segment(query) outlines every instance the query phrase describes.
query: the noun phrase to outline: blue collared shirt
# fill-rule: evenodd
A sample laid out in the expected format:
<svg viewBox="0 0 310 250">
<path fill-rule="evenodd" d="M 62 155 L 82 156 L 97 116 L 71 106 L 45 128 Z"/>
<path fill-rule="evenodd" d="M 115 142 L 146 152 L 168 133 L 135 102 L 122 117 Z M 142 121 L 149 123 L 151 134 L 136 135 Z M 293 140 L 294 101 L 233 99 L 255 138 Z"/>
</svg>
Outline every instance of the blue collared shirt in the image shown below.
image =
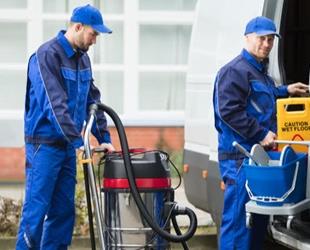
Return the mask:
<svg viewBox="0 0 310 250">
<path fill-rule="evenodd" d="M 217 75 L 215 83 L 213 100 L 215 115 L 215 125 L 219 135 L 219 143 L 218 147 L 220 159 L 222 154 L 234 154 L 239 152 L 232 146 L 232 142 L 236 141 L 249 150 L 255 143 L 259 143 L 267 135 L 268 131 L 276 132 L 276 114 L 275 105 L 277 97 L 283 97 L 288 95 L 286 86 L 276 87 L 271 77 L 267 75 L 265 65 L 257 61 L 249 52 L 244 49 L 241 54 L 220 69 Z"/>
<path fill-rule="evenodd" d="M 65 53 L 66 54 L 68 58 L 70 58 L 74 56 L 76 52 L 75 51 L 72 47 L 68 40 L 67 39 L 64 34 L 66 33 L 64 32 L 66 31 L 62 30 L 57 34 L 57 39 L 59 43 L 62 47 L 64 49 Z"/>
<path fill-rule="evenodd" d="M 90 60 L 87 54 L 81 51 L 75 51 L 72 47 L 67 39 L 64 35 L 65 31 L 60 31 L 55 38 L 45 43 L 30 57 L 28 65 L 27 86 L 25 109 L 25 138 L 26 142 L 46 143 L 64 143 L 72 144 L 76 149 L 84 144 L 81 135 L 83 125 L 88 115 L 88 108 L 91 104 L 100 102 L 100 93 L 93 83 Z M 111 142 L 107 124 L 106 118 L 103 112 L 97 112 L 96 116 L 97 120 L 93 127 L 92 132 L 100 143 L 107 142 Z"/>
</svg>

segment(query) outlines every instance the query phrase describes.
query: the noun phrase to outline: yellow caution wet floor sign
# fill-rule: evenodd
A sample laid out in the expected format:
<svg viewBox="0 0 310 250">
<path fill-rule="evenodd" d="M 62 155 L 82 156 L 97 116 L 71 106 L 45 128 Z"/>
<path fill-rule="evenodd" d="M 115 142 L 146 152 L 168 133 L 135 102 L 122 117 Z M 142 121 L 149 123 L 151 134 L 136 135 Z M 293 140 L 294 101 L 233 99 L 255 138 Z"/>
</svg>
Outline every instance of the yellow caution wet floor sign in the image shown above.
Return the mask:
<svg viewBox="0 0 310 250">
<path fill-rule="evenodd" d="M 309 97 L 305 98 L 293 98 L 277 99 L 277 134 L 279 140 L 288 140 L 297 141 L 306 140 L 310 140 L 310 98 Z M 303 152 L 307 152 L 307 146 L 295 145 L 293 147 L 296 151 Z M 280 146 L 280 150 L 281 148 L 284 146 Z"/>
</svg>

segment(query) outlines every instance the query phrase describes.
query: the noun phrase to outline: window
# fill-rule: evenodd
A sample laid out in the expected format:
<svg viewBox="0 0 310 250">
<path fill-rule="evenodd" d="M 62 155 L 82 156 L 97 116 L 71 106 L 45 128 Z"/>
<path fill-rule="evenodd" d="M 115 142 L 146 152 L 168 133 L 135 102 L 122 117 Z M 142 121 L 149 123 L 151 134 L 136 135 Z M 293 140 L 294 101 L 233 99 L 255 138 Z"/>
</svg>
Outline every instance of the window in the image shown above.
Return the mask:
<svg viewBox="0 0 310 250">
<path fill-rule="evenodd" d="M 185 73 L 141 73 L 139 81 L 139 110 L 163 110 L 167 111 L 180 110 L 184 110 L 185 86 Z"/>
<path fill-rule="evenodd" d="M 2 0 L 1 2 L 0 0 L 0 9 L 25 9 L 27 6 L 27 0 L 14 0 L 6 1 Z"/>
<path fill-rule="evenodd" d="M 69 18 L 74 8 L 89 3 L 102 10 L 105 24 L 113 30 L 113 34 L 101 34 L 97 40 L 97 44 L 89 50 L 89 55 L 92 62 L 95 83 L 102 92 L 103 102 L 113 108 L 134 125 L 145 124 L 153 125 L 149 117 L 159 120 L 169 116 L 173 126 L 173 118 L 180 124 L 184 110 L 184 96 L 189 44 L 196 0 L 159 0 L 155 1 L 145 0 L 52 0 L 12 0 L 10 1 L 0 1 L 0 9 L 6 16 L 0 18 L 0 27 L 2 31 L 0 35 L 0 75 L 0 99 L 1 109 L 16 110 L 22 114 L 24 107 L 24 101 L 27 65 L 29 56 L 44 42 L 56 36 L 59 30 L 67 28 Z"/>
<path fill-rule="evenodd" d="M 103 10 L 103 13 L 108 14 L 119 14 L 123 13 L 123 7 L 124 9 L 123 1 L 125 0 L 106 0 L 100 1 L 100 0 L 98 1 L 100 5 L 99 7 Z M 103 3 L 102 5 L 100 4 Z"/>
<path fill-rule="evenodd" d="M 98 63 L 98 64 L 102 63 L 121 64 L 123 63 L 123 24 L 120 22 L 106 22 L 106 25 L 112 30 L 112 34 L 101 34 L 97 39 L 97 43 L 93 48 L 95 52 L 94 53 L 94 63 Z"/>
<path fill-rule="evenodd" d="M 101 101 L 106 104 L 107 104 L 113 108 L 114 110 L 120 114 L 123 114 L 123 101 L 124 97 L 123 88 L 123 76 L 122 72 L 111 72 L 95 71 L 94 74 L 94 83 L 99 89 L 101 93 Z"/>
<path fill-rule="evenodd" d="M 0 22 L 0 31 L 1 29 L 0 38 L 1 43 L 0 50 L 0 63 L 25 63 L 27 59 L 27 27 L 26 23 L 14 22 Z"/>
<path fill-rule="evenodd" d="M 52 0 L 54 1 L 47 0 L 43 0 L 43 11 L 47 13 L 71 13 L 76 6 L 78 6 L 85 5 L 90 3 L 90 1 L 86 0 Z"/>
<path fill-rule="evenodd" d="M 68 24 L 64 21 L 51 21 L 47 20 L 49 21 L 43 21 L 43 40 L 46 41 L 47 41 L 56 36 L 60 30 L 66 30 Z"/>
<path fill-rule="evenodd" d="M 188 51 L 191 28 L 190 26 L 174 25 L 141 25 L 140 30 L 140 64 L 187 64 L 187 59 Z"/>
<path fill-rule="evenodd" d="M 145 24 L 140 25 L 139 50 L 139 61 L 140 67 L 139 78 L 138 97 L 139 101 L 138 106 L 138 110 L 145 111 L 157 111 L 166 112 L 183 111 L 185 103 L 185 87 L 186 73 L 185 68 L 188 58 L 188 52 L 191 30 L 191 25 L 173 25 L 167 24 L 165 25 Z"/>
<path fill-rule="evenodd" d="M 168 0 L 170 1 L 164 0 L 158 0 L 154 1 L 146 0 L 140 0 L 140 9 L 143 10 L 160 10 L 164 11 L 171 10 L 194 10 L 196 2 L 196 0 Z"/>
<path fill-rule="evenodd" d="M 26 76 L 25 71 L 15 71 L 1 70 L 0 73 L 1 77 L 0 78 L 0 111 L 3 110 L 23 110 L 24 106 L 25 93 L 26 89 Z"/>
</svg>

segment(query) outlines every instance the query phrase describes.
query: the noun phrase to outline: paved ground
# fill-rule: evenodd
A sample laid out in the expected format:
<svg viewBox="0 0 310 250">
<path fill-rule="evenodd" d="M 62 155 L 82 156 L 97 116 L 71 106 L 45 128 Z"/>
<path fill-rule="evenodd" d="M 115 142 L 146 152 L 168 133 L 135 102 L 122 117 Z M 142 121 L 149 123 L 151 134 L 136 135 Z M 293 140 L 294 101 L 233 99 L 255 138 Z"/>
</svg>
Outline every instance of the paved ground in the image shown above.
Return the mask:
<svg viewBox="0 0 310 250">
<path fill-rule="evenodd" d="M 197 216 L 199 227 L 195 235 L 188 243 L 189 249 L 194 250 L 213 250 L 217 249 L 216 236 L 216 230 L 214 226 L 210 216 L 205 212 L 194 207 L 187 201 L 183 187 L 182 185 L 175 193 L 175 199 L 179 204 L 190 208 L 194 210 Z M 73 243 L 69 250 L 90 250 L 90 240 L 87 238 L 79 238 L 73 240 Z M 10 250 L 14 249 L 15 243 L 15 238 L 9 239 L 0 239 L 0 250 Z M 264 250 L 283 250 L 288 249 L 277 244 L 269 242 L 266 243 Z M 188 225 L 188 219 L 184 216 L 178 216 L 178 221 L 179 225 L 184 226 Z M 180 244 L 172 244 L 171 246 L 173 250 L 179 249 L 183 249 Z M 176 180 L 173 180 L 173 184 L 176 185 Z M 98 250 L 98 244 L 97 247 Z"/>
<path fill-rule="evenodd" d="M 216 230 L 211 219 L 210 215 L 203 211 L 196 208 L 188 202 L 186 198 L 184 189 L 182 184 L 175 192 L 175 199 L 180 205 L 188 207 L 192 209 L 195 213 L 197 217 L 199 228 L 196 234 L 188 243 L 189 249 L 194 250 L 213 250 L 217 249 L 216 236 Z M 70 249 L 71 250 L 90 250 L 90 243 L 88 239 L 83 239 L 81 240 L 76 240 Z M 187 216 L 178 216 L 177 219 L 179 226 L 184 227 L 188 225 L 189 221 Z M 183 249 L 181 244 L 171 244 L 171 249 L 175 250 L 178 249 Z M 174 179 L 173 184 L 174 188 L 178 184 L 178 180 Z"/>
<path fill-rule="evenodd" d="M 185 206 L 193 210 L 195 213 L 197 217 L 199 227 L 200 226 L 204 226 L 213 227 L 214 229 L 214 224 L 209 214 L 195 207 L 190 203 L 189 202 L 186 197 L 183 185 L 183 181 L 182 184 L 175 192 L 175 201 L 181 205 Z M 178 221 L 178 222 L 180 226 L 184 226 L 188 225 L 188 221 L 186 217 L 187 216 L 179 216 Z M 176 186 L 179 180 L 175 179 L 174 179 L 172 183 Z M 214 234 L 216 230 L 212 230 L 212 234 Z M 210 231 L 208 234 L 211 233 Z"/>
<path fill-rule="evenodd" d="M 217 250 L 216 237 L 213 235 L 210 236 L 196 236 L 191 240 L 188 243 L 188 245 L 189 249 L 194 250 Z M 74 245 L 69 249 L 72 250 L 91 250 L 90 246 L 89 248 L 89 243 L 87 240 L 79 241 L 74 242 Z M 180 244 L 171 244 L 171 250 L 183 249 L 182 245 Z M 97 248 L 98 250 L 98 245 Z"/>
<path fill-rule="evenodd" d="M 216 250 L 217 248 L 216 237 L 215 235 L 198 235 L 188 242 L 189 249 L 194 250 Z M 85 239 L 79 238 L 80 239 L 75 239 L 74 238 L 72 246 L 68 249 L 73 250 L 91 250 L 90 243 L 89 239 Z M 5 239 L 0 239 L 0 249 L 3 250 L 11 250 L 15 249 L 15 238 L 7 238 Z M 289 249 L 285 247 L 271 242 L 266 242 L 265 246 L 263 250 L 287 250 Z M 171 248 L 172 250 L 183 249 L 181 245 L 179 244 L 172 244 Z M 98 246 L 97 244 L 97 249 L 99 249 Z"/>
<path fill-rule="evenodd" d="M 198 221 L 199 227 L 195 235 L 188 243 L 189 249 L 194 250 L 216 250 L 217 246 L 216 229 L 209 214 L 201 210 L 196 208 L 189 203 L 186 197 L 183 186 L 182 184 L 175 192 L 175 200 L 181 205 L 191 208 L 196 214 Z M 89 244 L 90 246 L 89 240 L 85 240 L 81 241 L 75 241 L 73 246 L 69 250 L 90 250 Z M 266 241 L 265 245 L 263 250 L 285 250 L 289 248 L 284 247 L 270 241 Z M 184 216 L 179 216 L 178 220 L 179 226 L 184 226 L 188 225 L 188 219 Z M 183 249 L 182 244 L 171 244 L 171 250 Z M 173 185 L 176 186 L 177 184 L 177 180 L 173 180 Z"/>
</svg>

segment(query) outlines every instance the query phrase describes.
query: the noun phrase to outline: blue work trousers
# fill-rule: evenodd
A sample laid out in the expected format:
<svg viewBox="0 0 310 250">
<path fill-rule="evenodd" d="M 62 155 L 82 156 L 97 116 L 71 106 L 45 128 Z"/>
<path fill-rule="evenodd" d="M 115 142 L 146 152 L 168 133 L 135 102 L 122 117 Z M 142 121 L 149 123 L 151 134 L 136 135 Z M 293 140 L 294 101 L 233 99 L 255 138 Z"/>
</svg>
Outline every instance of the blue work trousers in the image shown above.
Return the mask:
<svg viewBox="0 0 310 250">
<path fill-rule="evenodd" d="M 74 226 L 75 210 L 74 202 L 76 178 L 76 155 L 75 150 L 72 146 L 64 145 L 30 144 L 26 144 L 26 176 L 25 197 L 16 246 L 17 250 L 31 249 L 58 250 L 67 249 L 68 244 L 70 246 Z"/>
<path fill-rule="evenodd" d="M 252 228 L 248 229 L 246 226 L 246 218 L 245 205 L 249 200 L 247 192 L 245 188 L 245 183 L 246 179 L 244 170 L 241 166 L 243 160 L 223 160 L 219 162 L 221 174 L 225 184 L 224 199 L 224 205 L 222 215 L 222 221 L 220 231 L 220 240 L 219 242 L 221 250 L 256 250 L 262 249 L 267 227 L 269 217 L 267 216 L 255 214 L 252 215 Z"/>
</svg>

